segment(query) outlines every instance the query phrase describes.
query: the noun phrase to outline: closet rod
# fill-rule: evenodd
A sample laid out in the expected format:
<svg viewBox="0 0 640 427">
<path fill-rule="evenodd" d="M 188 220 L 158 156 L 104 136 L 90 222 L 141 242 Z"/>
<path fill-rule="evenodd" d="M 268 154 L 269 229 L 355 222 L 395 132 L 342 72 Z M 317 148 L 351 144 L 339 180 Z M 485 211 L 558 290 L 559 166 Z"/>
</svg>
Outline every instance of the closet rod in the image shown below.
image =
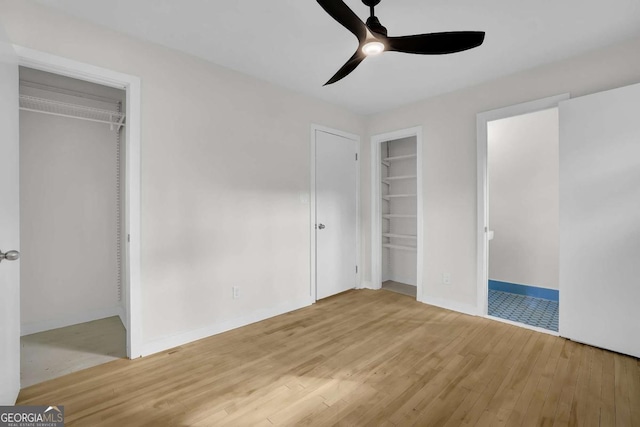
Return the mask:
<svg viewBox="0 0 640 427">
<path fill-rule="evenodd" d="M 57 116 L 77 119 L 82 120 L 95 122 L 108 124 L 114 126 L 118 126 L 118 130 L 121 127 L 126 127 L 126 124 L 118 122 L 113 122 L 105 120 L 94 119 L 81 117 L 77 116 L 51 112 L 33 109 L 23 107 L 19 107 L 20 110 L 33 112 Z"/>
<path fill-rule="evenodd" d="M 124 125 L 125 115 L 117 111 L 99 109 L 80 105 L 61 102 L 25 95 L 20 95 L 20 110 L 46 114 L 55 116 L 71 118 L 94 122 L 109 124 L 112 131 L 116 125 L 118 130 Z"/>
</svg>

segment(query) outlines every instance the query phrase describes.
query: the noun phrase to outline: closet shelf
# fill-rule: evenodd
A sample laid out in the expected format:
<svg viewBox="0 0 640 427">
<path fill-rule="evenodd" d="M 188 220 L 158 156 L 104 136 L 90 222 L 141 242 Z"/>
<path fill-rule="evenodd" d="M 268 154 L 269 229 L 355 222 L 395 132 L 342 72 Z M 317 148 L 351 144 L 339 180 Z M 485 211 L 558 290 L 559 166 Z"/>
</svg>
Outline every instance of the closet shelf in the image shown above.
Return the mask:
<svg viewBox="0 0 640 427">
<path fill-rule="evenodd" d="M 405 176 L 398 176 L 388 177 L 382 180 L 383 183 L 388 184 L 389 184 L 389 181 L 393 181 L 406 180 L 416 179 L 418 177 L 415 175 L 407 175 Z"/>
<path fill-rule="evenodd" d="M 120 112 L 101 109 L 74 104 L 57 101 L 26 95 L 20 95 L 19 104 L 21 110 L 41 113 L 58 116 L 81 119 L 89 121 L 110 124 L 112 131 L 115 127 L 117 131 L 124 125 L 125 114 Z"/>
<path fill-rule="evenodd" d="M 386 219 L 393 218 L 417 218 L 417 216 L 416 215 L 404 214 L 383 214 L 382 217 Z"/>
<path fill-rule="evenodd" d="M 383 244 L 382 246 L 385 248 L 401 250 L 412 251 L 417 251 L 417 248 L 415 247 L 401 245 Z"/>
<path fill-rule="evenodd" d="M 417 158 L 417 154 L 411 154 L 409 155 L 405 155 L 389 157 L 383 159 L 383 162 L 389 162 L 403 160 Z"/>
<path fill-rule="evenodd" d="M 418 196 L 415 194 L 390 194 L 388 195 L 382 196 L 383 199 L 388 201 L 393 198 L 410 198 Z"/>
<path fill-rule="evenodd" d="M 406 239 L 417 240 L 417 236 L 415 235 L 400 234 L 390 233 L 382 233 L 383 237 L 395 238 L 402 239 Z"/>
</svg>

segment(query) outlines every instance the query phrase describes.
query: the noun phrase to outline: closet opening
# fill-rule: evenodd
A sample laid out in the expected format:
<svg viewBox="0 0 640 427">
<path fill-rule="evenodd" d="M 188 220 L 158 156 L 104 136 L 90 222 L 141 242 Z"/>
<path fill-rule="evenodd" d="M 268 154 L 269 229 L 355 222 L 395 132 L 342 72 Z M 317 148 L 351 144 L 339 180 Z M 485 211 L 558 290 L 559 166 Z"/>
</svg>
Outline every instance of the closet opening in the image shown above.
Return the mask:
<svg viewBox="0 0 640 427">
<path fill-rule="evenodd" d="M 383 142 L 381 146 L 382 156 L 381 196 L 382 238 L 382 289 L 405 294 L 416 298 L 417 294 L 417 220 L 416 140 L 415 136 L 396 140 Z"/>
<path fill-rule="evenodd" d="M 20 128 L 21 318 L 21 387 L 25 387 L 96 365 L 127 356 L 126 257 L 128 235 L 124 222 L 125 203 L 126 91 L 22 66 L 19 70 Z"/>
<path fill-rule="evenodd" d="M 373 231 L 372 263 L 373 269 L 372 280 L 374 289 L 382 289 L 411 296 L 420 301 L 422 297 L 422 233 L 421 220 L 422 216 L 421 165 L 421 131 L 418 127 L 394 133 L 374 136 L 372 140 L 372 167 Z"/>
</svg>

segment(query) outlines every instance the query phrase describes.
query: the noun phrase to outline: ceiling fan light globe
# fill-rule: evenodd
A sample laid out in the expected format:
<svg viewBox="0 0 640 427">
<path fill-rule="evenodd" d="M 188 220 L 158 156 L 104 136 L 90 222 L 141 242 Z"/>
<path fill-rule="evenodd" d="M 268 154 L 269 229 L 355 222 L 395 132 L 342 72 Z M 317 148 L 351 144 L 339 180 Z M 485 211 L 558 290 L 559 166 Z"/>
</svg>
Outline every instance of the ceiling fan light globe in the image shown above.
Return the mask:
<svg viewBox="0 0 640 427">
<path fill-rule="evenodd" d="M 374 56 L 379 54 L 383 52 L 385 48 L 384 44 L 378 41 L 371 41 L 366 43 L 365 43 L 362 48 L 362 52 L 367 56 Z"/>
</svg>

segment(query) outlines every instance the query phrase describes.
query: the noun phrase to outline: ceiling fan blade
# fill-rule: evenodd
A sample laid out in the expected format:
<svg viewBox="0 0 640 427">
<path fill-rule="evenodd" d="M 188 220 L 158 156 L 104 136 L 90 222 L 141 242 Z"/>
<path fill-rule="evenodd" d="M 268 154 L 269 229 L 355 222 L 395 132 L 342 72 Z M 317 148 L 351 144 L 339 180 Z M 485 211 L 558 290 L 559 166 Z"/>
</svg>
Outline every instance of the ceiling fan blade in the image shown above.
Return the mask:
<svg viewBox="0 0 640 427">
<path fill-rule="evenodd" d="M 354 54 L 338 71 L 324 86 L 332 84 L 340 80 L 345 77 L 353 71 L 366 57 L 366 56 L 359 48 Z"/>
<path fill-rule="evenodd" d="M 357 15 L 341 0 L 316 0 L 328 14 L 356 36 L 359 42 L 361 42 L 365 40 L 367 36 L 367 27 Z"/>
<path fill-rule="evenodd" d="M 454 53 L 474 48 L 482 44 L 485 36 L 485 32 L 473 31 L 459 31 L 457 32 L 442 32 L 408 36 L 392 37 L 387 38 L 387 50 L 415 54 L 430 54 L 430 55 Z"/>
</svg>

